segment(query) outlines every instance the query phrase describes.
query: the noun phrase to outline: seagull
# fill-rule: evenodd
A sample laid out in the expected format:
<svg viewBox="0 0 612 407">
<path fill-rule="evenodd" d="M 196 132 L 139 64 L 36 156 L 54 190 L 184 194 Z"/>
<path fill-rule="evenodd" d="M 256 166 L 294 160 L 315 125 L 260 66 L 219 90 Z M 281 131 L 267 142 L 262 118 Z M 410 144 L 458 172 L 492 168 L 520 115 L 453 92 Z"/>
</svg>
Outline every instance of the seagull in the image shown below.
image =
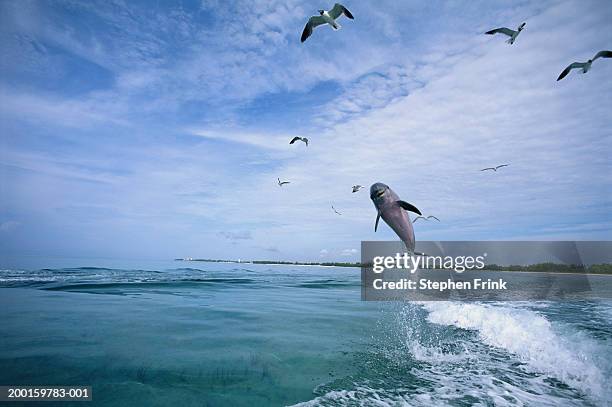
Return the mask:
<svg viewBox="0 0 612 407">
<path fill-rule="evenodd" d="M 485 34 L 493 35 L 499 33 L 505 34 L 506 35 L 510 37 L 510 39 L 506 41 L 507 43 L 512 45 L 516 39 L 517 37 L 524 28 L 526 24 L 524 22 L 518 26 L 517 31 L 504 27 L 494 29 L 486 32 Z"/>
<path fill-rule="evenodd" d="M 335 21 L 343 14 L 350 19 L 354 19 L 354 18 L 350 11 L 337 2 L 332 9 L 328 11 L 322 10 L 318 10 L 320 16 L 311 16 L 303 31 L 301 38 L 302 43 L 309 37 L 311 36 L 314 28 L 324 24 L 328 24 L 335 30 L 341 29 L 341 25 Z"/>
<path fill-rule="evenodd" d="M 334 211 L 336 214 L 341 215 L 343 215 L 335 209 L 333 205 L 331 205 L 331 207 Z"/>
<path fill-rule="evenodd" d="M 436 217 L 432 215 L 430 215 L 426 217 L 422 216 L 418 216 L 414 219 L 413 223 L 414 223 L 419 219 L 423 219 L 428 221 L 428 220 L 432 218 L 437 220 L 439 222 L 441 221 Z"/>
<path fill-rule="evenodd" d="M 297 140 L 304 142 L 307 147 L 309 142 L 308 138 L 304 137 L 300 137 L 296 136 L 288 143 L 290 144 L 294 144 Z"/>
<path fill-rule="evenodd" d="M 499 165 L 495 167 L 489 167 L 479 170 L 482 171 L 492 170 L 496 172 L 500 168 L 509 166 L 511 164 L 502 164 L 504 165 Z"/>
<path fill-rule="evenodd" d="M 597 59 L 601 57 L 602 58 L 612 58 L 612 51 L 604 50 L 599 52 L 591 59 L 586 62 L 575 62 L 566 67 L 561 73 L 557 79 L 558 81 L 564 78 L 573 69 L 577 68 L 581 68 L 583 73 L 587 73 L 591 68 L 592 63 Z"/>
<path fill-rule="evenodd" d="M 361 185 L 354 185 L 352 188 L 352 193 L 356 193 L 357 192 L 362 188 L 364 187 Z"/>
<path fill-rule="evenodd" d="M 283 181 L 281 182 L 280 178 L 277 178 L 279 187 L 281 187 L 286 184 L 288 184 L 291 182 L 287 181 Z"/>
</svg>

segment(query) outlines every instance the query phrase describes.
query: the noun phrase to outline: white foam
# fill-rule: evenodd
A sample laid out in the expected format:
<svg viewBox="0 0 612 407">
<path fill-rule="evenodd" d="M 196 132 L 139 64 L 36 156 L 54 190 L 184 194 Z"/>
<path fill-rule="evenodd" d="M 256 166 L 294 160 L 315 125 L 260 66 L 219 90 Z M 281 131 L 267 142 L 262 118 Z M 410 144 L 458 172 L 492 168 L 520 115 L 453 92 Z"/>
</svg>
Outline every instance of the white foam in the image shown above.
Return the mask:
<svg viewBox="0 0 612 407">
<path fill-rule="evenodd" d="M 421 304 L 429 312 L 428 322 L 477 331 L 481 341 L 488 345 L 504 349 L 515 355 L 533 371 L 545 373 L 597 399 L 605 398 L 609 400 L 609 395 L 602 394 L 606 388 L 606 379 L 597 365 L 598 346 L 585 336 L 567 329 L 560 334 L 545 317 L 534 311 L 519 308 L 493 305 L 444 302 L 430 302 Z"/>
<path fill-rule="evenodd" d="M 453 383 L 422 393 L 414 393 L 408 390 L 398 389 L 392 391 L 381 389 L 375 389 L 364 385 L 356 386 L 354 390 L 333 390 L 306 402 L 298 403 L 290 407 L 342 406 L 347 405 L 353 406 L 406 407 L 446 407 L 459 405 L 457 400 L 468 394 L 474 398 L 469 401 L 472 406 L 489 406 L 491 401 L 485 401 L 483 396 L 487 396 L 498 406 L 512 406 L 535 405 L 543 407 L 573 406 L 578 405 L 568 400 L 553 398 L 545 400 L 522 390 L 508 384 L 503 391 L 483 381 L 482 385 L 483 390 L 478 390 L 463 388 L 457 393 L 458 387 Z M 503 397 L 509 394 L 521 394 L 521 400 L 514 398 L 510 401 Z M 467 401 L 462 400 L 462 405 Z"/>
<path fill-rule="evenodd" d="M 404 384 L 398 376 L 379 389 L 377 379 L 387 383 L 386 377 L 374 376 L 375 380 L 364 378 L 346 387 L 333 389 L 297 406 L 323 406 L 344 405 L 367 406 L 450 406 L 468 403 L 475 406 L 512 406 L 575 407 L 585 405 L 608 405 L 611 399 L 606 380 L 610 373 L 609 346 L 567 325 L 551 322 L 537 310 L 547 310 L 550 304 L 538 304 L 534 311 L 533 303 L 475 304 L 444 302 L 427 302 L 416 305 L 410 304 L 393 310 L 399 324 L 399 330 L 390 330 L 400 336 L 385 335 L 378 348 L 385 354 L 385 360 L 412 368 Z M 564 382 L 568 387 L 556 385 L 554 380 Z M 414 382 L 410 375 L 418 377 L 418 381 Z M 398 338 L 404 345 L 396 346 Z M 422 383 L 417 389 L 413 387 L 415 383 Z"/>
</svg>

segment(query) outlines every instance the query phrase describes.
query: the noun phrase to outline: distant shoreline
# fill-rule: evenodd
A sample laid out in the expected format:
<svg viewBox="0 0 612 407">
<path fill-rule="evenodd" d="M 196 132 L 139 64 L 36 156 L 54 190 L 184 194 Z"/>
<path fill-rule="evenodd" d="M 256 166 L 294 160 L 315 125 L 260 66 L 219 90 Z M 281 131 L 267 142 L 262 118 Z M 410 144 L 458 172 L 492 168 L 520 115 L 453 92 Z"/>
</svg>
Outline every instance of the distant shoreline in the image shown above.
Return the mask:
<svg viewBox="0 0 612 407">
<path fill-rule="evenodd" d="M 521 272 L 526 273 L 572 274 L 607 275 L 612 275 L 612 264 L 595 264 L 587 266 L 559 264 L 553 263 L 539 263 L 535 264 L 523 266 L 518 265 L 502 266 L 495 264 L 487 265 L 487 267 L 479 271 Z M 222 263 L 245 264 L 274 265 L 299 266 L 324 267 L 337 267 L 360 268 L 365 266 L 361 263 L 335 262 L 295 262 L 283 261 L 261 260 L 246 260 L 248 261 L 236 260 L 205 259 L 193 258 L 174 258 L 175 261 Z M 432 271 L 439 269 L 428 269 Z"/>
<path fill-rule="evenodd" d="M 210 259 L 186 258 L 175 258 L 174 261 L 182 261 L 220 263 L 248 264 L 271 265 L 279 265 L 302 266 L 334 267 L 350 267 L 359 268 L 363 265 L 360 263 L 334 262 L 297 262 L 279 261 L 257 260 L 232 260 Z"/>
<path fill-rule="evenodd" d="M 511 272 L 524 273 L 531 273 L 536 274 L 540 273 L 555 274 L 560 274 L 587 275 L 608 276 L 612 276 L 612 272 L 583 272 L 573 271 L 569 272 L 549 271 L 537 271 L 503 270 L 496 270 L 484 269 L 482 270 L 491 271 Z"/>
</svg>

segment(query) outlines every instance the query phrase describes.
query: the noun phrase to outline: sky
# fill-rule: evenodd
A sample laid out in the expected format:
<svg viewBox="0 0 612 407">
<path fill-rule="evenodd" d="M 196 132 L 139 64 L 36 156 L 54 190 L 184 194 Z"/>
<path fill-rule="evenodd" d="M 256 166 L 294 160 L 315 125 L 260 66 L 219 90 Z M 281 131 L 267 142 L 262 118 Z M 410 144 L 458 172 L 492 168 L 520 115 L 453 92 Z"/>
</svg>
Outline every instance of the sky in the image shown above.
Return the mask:
<svg viewBox="0 0 612 407">
<path fill-rule="evenodd" d="M 303 45 L 299 39 L 308 17 L 334 4 L 318 1 L 22 1 L 0 0 L 0 256 L 59 256 L 160 259 L 182 257 L 333 261 L 358 261 L 361 241 L 398 239 L 384 223 L 374 232 L 376 212 L 369 197 L 369 186 L 378 181 L 386 183 L 404 200 L 441 220 L 415 223 L 416 240 L 612 240 L 612 59 L 598 59 L 586 76 L 573 72 L 560 82 L 555 79 L 568 63 L 587 60 L 600 50 L 612 48 L 612 1 L 344 1 L 356 20 L 340 19 L 341 31 L 320 26 Z M 513 46 L 503 36 L 482 34 L 501 25 L 515 29 L 523 21 L 527 25 Z M 309 137 L 310 145 L 288 143 L 293 136 Z M 498 172 L 480 172 L 481 168 L 510 163 Z M 355 183 L 367 187 L 351 194 Z M 292 183 L 278 187 L 277 177 Z"/>
</svg>

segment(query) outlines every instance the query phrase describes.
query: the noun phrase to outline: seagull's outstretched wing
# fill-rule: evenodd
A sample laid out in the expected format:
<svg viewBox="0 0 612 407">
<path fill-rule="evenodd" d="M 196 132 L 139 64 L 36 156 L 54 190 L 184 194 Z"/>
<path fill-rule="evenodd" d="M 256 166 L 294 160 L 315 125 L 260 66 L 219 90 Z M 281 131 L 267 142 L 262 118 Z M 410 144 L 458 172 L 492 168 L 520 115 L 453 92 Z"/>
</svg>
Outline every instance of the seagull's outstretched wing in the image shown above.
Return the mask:
<svg viewBox="0 0 612 407">
<path fill-rule="evenodd" d="M 492 35 L 499 33 L 501 33 L 511 37 L 514 35 L 515 31 L 511 29 L 504 27 L 500 27 L 502 28 L 497 28 L 486 32 L 485 34 Z"/>
<path fill-rule="evenodd" d="M 496 170 L 500 168 L 509 166 L 509 164 L 502 164 L 504 165 L 499 165 L 495 167 Z"/>
<path fill-rule="evenodd" d="M 413 220 L 413 224 L 414 223 L 418 220 L 421 219 L 425 219 L 426 221 L 426 218 L 422 216 L 418 216 Z"/>
<path fill-rule="evenodd" d="M 342 5 L 338 3 L 337 2 L 334 6 L 328 13 L 334 20 L 341 16 L 342 14 L 346 15 L 349 19 L 354 19 L 354 17 L 348 9 L 347 9 Z"/>
<path fill-rule="evenodd" d="M 293 144 L 296 142 L 294 141 L 301 140 L 301 138 L 297 136 L 293 138 L 289 143 L 289 144 Z"/>
<path fill-rule="evenodd" d="M 429 219 L 431 218 L 436 219 L 439 223 L 440 221 L 436 216 L 430 215 L 426 218 Z"/>
<path fill-rule="evenodd" d="M 489 167 L 482 169 L 479 171 L 484 171 L 491 170 L 495 171 L 497 170 L 493 167 Z"/>
<path fill-rule="evenodd" d="M 308 21 L 303 31 L 301 38 L 301 42 L 304 42 L 307 38 L 311 36 L 314 28 L 318 26 L 326 23 L 326 21 L 320 16 L 312 16 Z"/>
<path fill-rule="evenodd" d="M 565 68 L 561 73 L 557 79 L 557 81 L 561 80 L 562 79 L 569 74 L 569 73 L 572 69 L 579 68 L 583 68 L 585 64 L 586 63 L 578 62 L 574 62 Z"/>
<path fill-rule="evenodd" d="M 612 58 L 612 51 L 607 50 L 603 50 L 603 51 L 598 52 L 593 59 L 593 61 L 594 61 L 599 58 Z"/>
</svg>

